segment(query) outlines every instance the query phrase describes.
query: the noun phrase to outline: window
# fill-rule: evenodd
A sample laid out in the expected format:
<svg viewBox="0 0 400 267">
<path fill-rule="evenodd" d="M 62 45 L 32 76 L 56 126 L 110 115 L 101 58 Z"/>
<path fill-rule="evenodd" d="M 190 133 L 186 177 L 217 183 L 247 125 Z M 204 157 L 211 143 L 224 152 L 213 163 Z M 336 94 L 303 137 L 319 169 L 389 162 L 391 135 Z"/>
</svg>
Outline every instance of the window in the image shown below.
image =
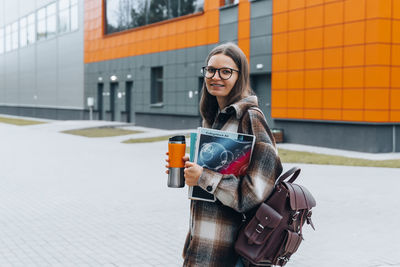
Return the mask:
<svg viewBox="0 0 400 267">
<path fill-rule="evenodd" d="M 59 3 L 59 32 L 62 33 L 66 32 L 70 30 L 70 17 L 69 0 L 60 0 Z"/>
<path fill-rule="evenodd" d="M 11 51 L 11 25 L 7 25 L 6 27 L 5 34 L 5 50 L 6 52 Z"/>
<path fill-rule="evenodd" d="M 4 33 L 4 28 L 0 28 L 0 54 L 3 54 L 5 50 L 4 44 L 5 40 L 4 34 L 5 32 Z"/>
<path fill-rule="evenodd" d="M 78 1 L 76 0 L 71 0 L 71 31 L 77 30 L 78 28 Z"/>
<path fill-rule="evenodd" d="M 137 27 L 190 14 L 203 11 L 204 0 L 170 0 L 166 1 L 154 0 L 106 0 L 106 10 L 105 14 L 106 18 L 106 33 L 111 33 L 118 32 Z"/>
<path fill-rule="evenodd" d="M 56 24 L 56 3 L 52 3 L 46 7 L 46 30 L 47 38 L 50 38 L 55 36 L 56 34 L 57 25 Z"/>
<path fill-rule="evenodd" d="M 46 39 L 46 8 L 42 8 L 37 11 L 37 40 L 41 40 Z"/>
<path fill-rule="evenodd" d="M 163 67 L 155 67 L 151 68 L 151 104 L 162 104 L 163 102 Z"/>
<path fill-rule="evenodd" d="M 19 22 L 20 28 L 20 36 L 19 38 L 20 42 L 20 46 L 21 48 L 26 46 L 27 44 L 28 39 L 27 38 L 27 17 L 22 17 Z"/>
<path fill-rule="evenodd" d="M 17 21 L 13 23 L 12 22 L 11 31 L 12 31 L 11 34 L 11 38 L 12 38 L 11 40 L 12 50 L 18 49 L 18 21 Z"/>
<path fill-rule="evenodd" d="M 33 44 L 35 41 L 35 14 L 33 13 L 27 16 L 27 43 L 29 44 Z"/>
<path fill-rule="evenodd" d="M 225 5 L 227 5 L 238 4 L 239 2 L 239 0 L 225 0 Z"/>
<path fill-rule="evenodd" d="M 53 37 L 56 35 L 57 31 L 56 9 L 56 3 L 52 3 L 42 8 L 37 11 L 37 40 L 41 40 Z"/>
<path fill-rule="evenodd" d="M 18 20 L 4 27 L 0 28 L 0 54 L 14 50 L 20 47 L 22 48 L 34 43 L 38 40 L 44 40 L 56 36 L 57 32 L 66 32 L 78 29 L 78 0 L 59 0 L 57 11 L 57 2 L 53 2 L 28 15 L 23 16 Z M 117 0 L 122 2 L 128 0 Z M 57 29 L 57 23 L 58 22 L 59 26 Z"/>
<path fill-rule="evenodd" d="M 75 30 L 78 29 L 78 4 L 77 0 L 60 0 L 59 3 L 59 32 L 62 33 Z"/>
</svg>

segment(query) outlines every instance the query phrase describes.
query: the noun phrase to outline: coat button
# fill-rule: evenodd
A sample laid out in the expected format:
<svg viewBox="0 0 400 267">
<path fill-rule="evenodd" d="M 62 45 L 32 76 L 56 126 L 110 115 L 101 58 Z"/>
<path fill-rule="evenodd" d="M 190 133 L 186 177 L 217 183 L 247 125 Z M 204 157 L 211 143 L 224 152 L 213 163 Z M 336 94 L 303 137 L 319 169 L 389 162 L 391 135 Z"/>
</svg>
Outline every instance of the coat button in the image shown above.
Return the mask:
<svg viewBox="0 0 400 267">
<path fill-rule="evenodd" d="M 211 192 L 213 188 L 212 186 L 207 186 L 206 190 L 209 192 Z"/>
</svg>

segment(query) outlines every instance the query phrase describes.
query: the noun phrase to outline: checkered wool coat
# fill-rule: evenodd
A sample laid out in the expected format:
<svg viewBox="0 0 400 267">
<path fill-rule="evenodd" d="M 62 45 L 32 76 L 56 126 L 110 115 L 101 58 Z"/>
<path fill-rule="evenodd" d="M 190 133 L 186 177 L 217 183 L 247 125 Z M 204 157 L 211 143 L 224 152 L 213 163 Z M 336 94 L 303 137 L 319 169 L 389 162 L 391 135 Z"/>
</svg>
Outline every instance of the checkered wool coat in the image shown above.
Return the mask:
<svg viewBox="0 0 400 267">
<path fill-rule="evenodd" d="M 267 124 L 264 116 L 259 110 L 250 108 L 257 106 L 257 96 L 249 96 L 223 109 L 217 116 L 212 126 L 203 123 L 203 127 L 235 132 L 238 132 L 239 124 L 242 120 L 242 133 L 256 135 L 256 142 L 254 146 L 251 162 L 245 176 L 237 177 L 233 175 L 225 175 L 205 169 L 199 179 L 198 184 L 205 190 L 215 195 L 217 199 L 216 203 L 194 200 L 191 203 L 190 229 L 185 244 L 183 253 L 184 261 L 183 266 L 196 266 L 203 267 L 210 266 L 221 267 L 226 266 L 233 267 L 239 257 L 234 250 L 234 244 L 242 218 L 241 213 L 248 211 L 264 201 L 271 192 L 276 179 L 283 170 L 277 152 L 272 134 Z"/>
</svg>

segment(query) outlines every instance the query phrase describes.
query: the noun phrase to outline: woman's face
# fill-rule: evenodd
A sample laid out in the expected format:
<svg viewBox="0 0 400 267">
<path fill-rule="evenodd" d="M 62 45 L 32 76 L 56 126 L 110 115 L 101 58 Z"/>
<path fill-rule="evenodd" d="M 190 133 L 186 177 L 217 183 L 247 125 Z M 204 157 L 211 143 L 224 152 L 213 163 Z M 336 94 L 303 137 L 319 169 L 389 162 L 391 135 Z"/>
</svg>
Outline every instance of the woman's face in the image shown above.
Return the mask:
<svg viewBox="0 0 400 267">
<path fill-rule="evenodd" d="M 234 61 L 228 56 L 221 54 L 216 54 L 209 59 L 208 64 L 205 71 L 207 71 L 209 75 L 206 75 L 205 81 L 208 92 L 212 95 L 218 97 L 225 97 L 230 93 L 238 78 L 238 68 Z M 210 76 L 215 72 L 214 76 L 208 79 L 207 76 Z M 237 70 L 232 72 L 230 69 Z M 221 69 L 218 72 L 217 69 Z M 225 78 L 230 77 L 227 79 Z"/>
</svg>

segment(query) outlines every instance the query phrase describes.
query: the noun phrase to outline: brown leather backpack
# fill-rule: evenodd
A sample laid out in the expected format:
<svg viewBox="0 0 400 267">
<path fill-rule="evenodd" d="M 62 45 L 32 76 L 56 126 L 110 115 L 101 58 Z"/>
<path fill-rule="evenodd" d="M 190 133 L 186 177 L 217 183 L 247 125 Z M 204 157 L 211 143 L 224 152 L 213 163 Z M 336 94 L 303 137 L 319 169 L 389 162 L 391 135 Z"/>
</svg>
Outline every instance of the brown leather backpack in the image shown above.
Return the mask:
<svg viewBox="0 0 400 267">
<path fill-rule="evenodd" d="M 312 213 L 311 209 L 316 206 L 316 201 L 309 191 L 303 185 L 293 184 L 302 169 L 294 167 L 279 177 L 277 180 L 273 191 L 266 201 L 259 206 L 256 210 L 247 215 L 251 217 L 243 226 L 239 232 L 235 247 L 237 253 L 253 264 L 260 266 L 266 266 L 275 265 L 284 266 L 288 261 L 292 254 L 296 252 L 303 238 L 302 233 L 302 227 L 306 221 L 315 230 L 311 218 Z"/>
</svg>

